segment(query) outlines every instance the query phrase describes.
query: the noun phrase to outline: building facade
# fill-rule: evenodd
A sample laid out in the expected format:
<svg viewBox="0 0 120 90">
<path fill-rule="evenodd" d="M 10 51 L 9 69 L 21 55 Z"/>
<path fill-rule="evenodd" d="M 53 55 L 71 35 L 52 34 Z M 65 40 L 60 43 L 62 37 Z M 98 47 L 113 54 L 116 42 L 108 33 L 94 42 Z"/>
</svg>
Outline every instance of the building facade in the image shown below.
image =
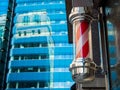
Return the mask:
<svg viewBox="0 0 120 90">
<path fill-rule="evenodd" d="M 14 14 L 12 26 L 12 35 L 11 42 L 10 55 L 9 53 L 10 58 L 9 63 L 9 71 L 7 77 L 7 85 L 6 90 L 57 90 L 70 90 L 70 88 L 73 84 L 73 83 L 70 72 L 69 71 L 69 66 L 72 61 L 73 58 L 72 45 L 68 43 L 67 18 L 66 20 L 66 7 L 65 0 L 13 0 L 15 4 L 14 9 Z"/>
</svg>

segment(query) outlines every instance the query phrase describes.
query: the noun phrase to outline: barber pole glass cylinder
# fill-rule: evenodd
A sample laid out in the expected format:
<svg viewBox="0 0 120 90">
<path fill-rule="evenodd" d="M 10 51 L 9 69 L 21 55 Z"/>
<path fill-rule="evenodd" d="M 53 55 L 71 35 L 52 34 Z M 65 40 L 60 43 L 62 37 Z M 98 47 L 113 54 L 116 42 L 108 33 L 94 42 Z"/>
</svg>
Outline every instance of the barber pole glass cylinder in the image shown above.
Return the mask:
<svg viewBox="0 0 120 90">
<path fill-rule="evenodd" d="M 85 20 L 80 20 L 82 21 L 76 21 L 74 25 L 76 26 L 74 26 L 75 28 L 75 32 L 74 30 L 75 34 L 75 48 L 74 46 L 76 53 L 75 51 L 76 55 L 75 53 L 76 57 L 75 55 L 76 60 L 78 58 L 89 58 L 89 35 L 88 37 L 89 33 L 88 35 L 89 29 L 89 22 Z"/>
</svg>

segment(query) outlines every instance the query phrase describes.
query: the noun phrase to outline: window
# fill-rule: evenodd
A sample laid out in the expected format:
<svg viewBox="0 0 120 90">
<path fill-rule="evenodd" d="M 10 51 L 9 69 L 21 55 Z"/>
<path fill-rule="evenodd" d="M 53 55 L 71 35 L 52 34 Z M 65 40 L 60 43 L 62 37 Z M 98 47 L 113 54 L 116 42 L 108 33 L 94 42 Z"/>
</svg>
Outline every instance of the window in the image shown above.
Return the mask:
<svg viewBox="0 0 120 90">
<path fill-rule="evenodd" d="M 21 36 L 21 32 L 18 32 L 18 35 Z"/>
<path fill-rule="evenodd" d="M 37 72 L 38 71 L 38 67 L 23 67 L 25 68 L 20 68 L 20 72 Z"/>
<path fill-rule="evenodd" d="M 48 86 L 45 81 L 41 81 L 40 83 L 39 81 L 39 88 L 41 88 L 48 87 Z"/>
<path fill-rule="evenodd" d="M 48 70 L 44 67 L 41 67 L 40 70 L 40 72 L 46 72 Z"/>
<path fill-rule="evenodd" d="M 48 59 L 48 55 L 41 55 L 41 59 Z"/>
<path fill-rule="evenodd" d="M 27 32 L 25 30 L 24 32 L 24 36 L 26 36 Z"/>
<path fill-rule="evenodd" d="M 15 44 L 14 48 L 20 48 L 20 44 Z"/>
<path fill-rule="evenodd" d="M 27 59 L 29 59 L 29 56 L 24 56 L 25 61 Z"/>
<path fill-rule="evenodd" d="M 47 43 L 44 43 L 40 46 L 45 47 L 49 46 L 48 45 Z"/>
<path fill-rule="evenodd" d="M 42 33 L 40 32 L 42 31 L 38 30 L 38 34 Z"/>
<path fill-rule="evenodd" d="M 40 21 L 40 16 L 38 15 L 34 15 L 34 22 L 35 22 L 39 23 Z"/>
<path fill-rule="evenodd" d="M 24 48 L 29 47 L 39 47 L 39 43 L 27 43 L 29 44 L 25 43 L 27 44 L 22 44 L 22 45 Z"/>
<path fill-rule="evenodd" d="M 16 82 L 10 82 L 9 84 L 9 88 L 16 88 Z"/>
<path fill-rule="evenodd" d="M 25 23 L 29 23 L 30 21 L 30 17 L 28 16 L 24 16 L 23 21 Z"/>
<path fill-rule="evenodd" d="M 39 55 L 34 55 L 33 54 L 32 59 L 39 59 Z"/>
<path fill-rule="evenodd" d="M 31 43 L 32 46 L 30 47 L 39 47 L 39 43 Z"/>
<path fill-rule="evenodd" d="M 33 81 L 28 81 L 30 82 L 27 81 L 25 82 L 19 82 L 18 84 L 18 88 L 37 88 L 37 83 L 39 83 L 39 88 L 49 87 L 49 83 L 44 81 L 37 82 Z"/>
<path fill-rule="evenodd" d="M 18 72 L 18 68 L 12 68 L 11 71 L 13 73 L 17 73 Z"/>
<path fill-rule="evenodd" d="M 35 81 L 31 82 L 30 81 L 28 82 L 19 82 L 18 88 L 37 88 L 37 82 L 33 82 Z"/>
<path fill-rule="evenodd" d="M 0 26 L 0 37 L 3 37 L 4 32 L 3 29 L 4 31 L 4 26 Z"/>
<path fill-rule="evenodd" d="M 29 44 L 25 43 L 27 44 L 23 44 L 21 45 L 25 48 L 29 47 Z"/>
<path fill-rule="evenodd" d="M 14 56 L 14 60 L 19 60 L 19 56 Z"/>
<path fill-rule="evenodd" d="M 25 55 L 27 56 L 21 56 L 21 60 L 26 60 L 31 59 L 29 60 L 39 59 L 39 55 L 27 55 L 29 56 Z"/>
<path fill-rule="evenodd" d="M 35 31 L 33 29 L 32 32 L 33 36 L 35 33 Z"/>
<path fill-rule="evenodd" d="M 21 60 L 24 60 L 24 56 L 21 56 Z"/>
</svg>

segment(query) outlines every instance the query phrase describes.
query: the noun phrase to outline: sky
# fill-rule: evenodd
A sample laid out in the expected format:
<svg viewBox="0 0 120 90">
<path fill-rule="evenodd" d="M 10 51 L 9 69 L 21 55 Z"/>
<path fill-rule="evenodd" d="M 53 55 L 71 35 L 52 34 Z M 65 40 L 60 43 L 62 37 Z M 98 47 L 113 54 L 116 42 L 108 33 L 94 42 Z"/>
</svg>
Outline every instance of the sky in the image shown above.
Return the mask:
<svg viewBox="0 0 120 90">
<path fill-rule="evenodd" d="M 0 0 L 0 15 L 8 13 L 7 12 L 8 4 L 8 0 Z"/>
</svg>

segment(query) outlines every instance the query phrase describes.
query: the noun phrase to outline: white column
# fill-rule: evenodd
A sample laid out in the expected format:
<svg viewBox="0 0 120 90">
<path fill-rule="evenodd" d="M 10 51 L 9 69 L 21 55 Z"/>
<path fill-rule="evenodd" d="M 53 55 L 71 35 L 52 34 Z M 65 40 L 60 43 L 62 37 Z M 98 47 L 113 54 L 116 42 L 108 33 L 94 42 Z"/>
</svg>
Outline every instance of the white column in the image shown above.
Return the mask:
<svg viewBox="0 0 120 90">
<path fill-rule="evenodd" d="M 37 82 L 37 88 L 39 88 L 39 82 Z"/>
<path fill-rule="evenodd" d="M 17 81 L 16 86 L 16 90 L 18 87 L 19 83 Z"/>
</svg>

